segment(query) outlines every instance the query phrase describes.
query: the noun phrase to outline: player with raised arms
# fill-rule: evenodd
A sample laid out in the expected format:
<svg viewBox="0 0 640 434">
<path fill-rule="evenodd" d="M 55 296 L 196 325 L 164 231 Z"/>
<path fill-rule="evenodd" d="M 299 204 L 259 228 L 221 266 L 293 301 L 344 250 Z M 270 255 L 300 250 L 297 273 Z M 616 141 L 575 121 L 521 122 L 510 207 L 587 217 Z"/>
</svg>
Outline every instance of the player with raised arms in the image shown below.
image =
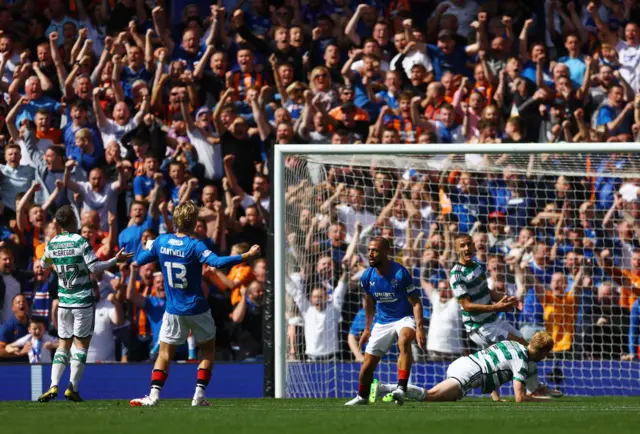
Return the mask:
<svg viewBox="0 0 640 434">
<path fill-rule="evenodd" d="M 386 354 L 397 337 L 400 354 L 398 360 L 398 384 L 391 397 L 399 404 L 403 404 L 405 398 L 412 361 L 411 344 L 415 338 L 420 348 L 424 350 L 425 340 L 423 329 L 423 312 L 419 288 L 414 287 L 412 276 L 405 267 L 389 259 L 390 245 L 388 239 L 381 237 L 375 237 L 368 243 L 368 254 L 370 267 L 363 272 L 361 279 L 361 285 L 365 293 L 365 326 L 359 342 L 360 348 L 368 341 L 359 376 L 359 387 L 357 396 L 344 405 L 368 405 L 374 371 L 382 356 Z M 377 309 L 376 324 L 371 328 Z"/>
<path fill-rule="evenodd" d="M 260 255 L 260 247 L 254 244 L 248 252 L 241 255 L 219 257 L 209 250 L 203 242 L 193 235 L 198 216 L 198 209 L 192 201 L 188 201 L 175 208 L 172 219 L 177 233 L 159 235 L 149 249 L 140 252 L 135 259 L 139 267 L 153 261 L 159 262 L 164 277 L 166 297 L 166 308 L 161 327 L 159 339 L 160 344 L 159 353 L 152 372 L 151 390 L 148 396 L 130 401 L 130 406 L 154 406 L 158 403 L 161 390 L 168 376 L 169 365 L 175 354 L 176 347 L 185 342 L 191 330 L 200 349 L 196 388 L 192 401 L 192 406 L 210 406 L 205 397 L 205 390 L 210 380 L 214 361 L 216 328 L 209 306 L 202 289 L 202 264 L 205 263 L 216 268 L 227 268 Z"/>
<path fill-rule="evenodd" d="M 492 345 L 469 356 L 461 357 L 454 361 L 447 369 L 446 379 L 429 390 L 414 386 L 409 386 L 408 396 L 418 401 L 437 402 L 456 401 L 463 398 L 471 389 L 479 388 L 484 393 L 490 393 L 497 390 L 502 385 L 513 380 L 515 402 L 534 401 L 550 401 L 545 398 L 538 398 L 527 394 L 527 388 L 537 386 L 537 379 L 531 375 L 528 365 L 543 360 L 553 348 L 554 343 L 552 337 L 546 332 L 542 331 L 535 334 L 529 344 L 525 346 L 516 341 L 505 340 Z M 392 391 L 394 386 L 390 384 L 378 384 L 377 394 L 383 395 Z"/>
<path fill-rule="evenodd" d="M 70 206 L 66 205 L 59 208 L 55 214 L 55 222 L 63 231 L 48 242 L 41 260 L 43 268 L 53 267 L 58 277 L 59 308 L 58 313 L 58 329 L 59 345 L 52 362 L 50 389 L 39 397 L 38 402 L 47 402 L 57 397 L 59 383 L 67 364 L 71 364 L 70 381 L 64 395 L 67 400 L 77 402 L 83 401 L 78 392 L 78 388 L 86 363 L 87 353 L 93 333 L 96 297 L 95 292 L 97 288 L 89 273 L 99 273 L 131 258 L 134 253 L 125 253 L 122 248 L 114 258 L 100 263 L 88 241 L 77 233 L 78 227 L 76 215 Z M 72 343 L 76 344 L 72 350 Z"/>
<path fill-rule="evenodd" d="M 464 234 L 459 234 L 455 240 L 455 247 L 458 257 L 458 261 L 450 271 L 450 284 L 456 298 L 461 306 L 463 322 L 470 339 L 483 349 L 503 340 L 514 341 L 526 347 L 528 344 L 517 329 L 504 319 L 500 318 L 496 313 L 513 311 L 518 304 L 517 297 L 501 296 L 489 288 L 483 265 L 477 262 L 474 258 L 476 250 L 471 236 Z M 549 389 L 539 382 L 535 361 L 530 361 L 529 366 L 531 381 L 527 383 L 528 387 L 528 392 L 547 396 L 558 397 L 563 394 L 559 391 Z M 500 400 L 499 395 L 496 389 L 492 394 L 493 400 Z"/>
</svg>

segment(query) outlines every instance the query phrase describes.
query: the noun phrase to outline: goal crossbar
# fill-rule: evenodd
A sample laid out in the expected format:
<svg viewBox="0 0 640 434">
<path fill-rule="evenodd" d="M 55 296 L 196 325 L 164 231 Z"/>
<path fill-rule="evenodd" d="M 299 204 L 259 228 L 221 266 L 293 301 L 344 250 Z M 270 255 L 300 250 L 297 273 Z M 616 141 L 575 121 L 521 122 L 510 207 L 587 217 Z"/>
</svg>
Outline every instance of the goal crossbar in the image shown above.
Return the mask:
<svg viewBox="0 0 640 434">
<path fill-rule="evenodd" d="M 539 153 L 561 153 L 565 154 L 584 153 L 598 153 L 605 152 L 628 153 L 640 151 L 640 143 L 629 142 L 627 143 L 549 143 L 543 144 L 537 143 L 525 144 L 521 143 L 505 144 L 399 144 L 351 145 L 324 144 L 320 145 L 275 145 L 274 153 L 276 163 L 279 156 L 298 154 L 368 154 L 429 155 L 477 153 L 488 154 L 516 153 L 520 154 Z M 531 145 L 531 149 L 524 149 L 527 145 Z"/>
</svg>

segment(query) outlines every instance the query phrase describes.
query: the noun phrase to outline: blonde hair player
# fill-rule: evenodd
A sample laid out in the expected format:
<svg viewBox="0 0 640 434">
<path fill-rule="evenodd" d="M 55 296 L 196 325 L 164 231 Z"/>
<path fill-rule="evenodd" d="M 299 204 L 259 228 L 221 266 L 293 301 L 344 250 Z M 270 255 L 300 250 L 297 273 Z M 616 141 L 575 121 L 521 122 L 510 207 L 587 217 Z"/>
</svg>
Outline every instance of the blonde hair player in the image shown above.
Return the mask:
<svg viewBox="0 0 640 434">
<path fill-rule="evenodd" d="M 139 266 L 155 261 L 159 263 L 163 275 L 166 298 L 166 308 L 159 335 L 159 353 L 152 372 L 151 390 L 148 396 L 130 401 L 130 406 L 156 406 L 159 400 L 161 390 L 168 376 L 168 369 L 177 347 L 185 342 L 191 331 L 200 350 L 196 387 L 191 406 L 211 406 L 205 398 L 205 390 L 210 380 L 214 362 L 216 327 L 205 296 L 202 289 L 202 263 L 217 268 L 226 268 L 257 257 L 260 253 L 260 247 L 254 244 L 248 252 L 241 255 L 219 257 L 209 250 L 203 242 L 194 236 L 194 232 L 198 217 L 198 207 L 191 201 L 187 201 L 174 209 L 173 220 L 176 232 L 172 234 L 164 234 L 157 237 L 147 250 L 140 252 L 135 259 Z"/>
<path fill-rule="evenodd" d="M 507 340 L 499 342 L 485 349 L 465 357 L 458 358 L 449 367 L 446 374 L 447 378 L 429 390 L 423 388 L 410 385 L 407 392 L 407 397 L 418 401 L 431 402 L 444 402 L 461 400 L 471 389 L 479 389 L 484 393 L 490 393 L 498 390 L 501 385 L 513 380 L 515 402 L 530 402 L 549 401 L 549 399 L 528 395 L 526 391 L 530 383 L 537 384 L 537 378 L 532 377 L 527 364 L 540 361 L 547 357 L 554 345 L 553 339 L 547 332 L 541 331 L 535 334 L 527 347 L 516 341 Z M 392 392 L 396 386 L 389 384 L 378 384 L 374 393 L 381 396 Z"/>
</svg>

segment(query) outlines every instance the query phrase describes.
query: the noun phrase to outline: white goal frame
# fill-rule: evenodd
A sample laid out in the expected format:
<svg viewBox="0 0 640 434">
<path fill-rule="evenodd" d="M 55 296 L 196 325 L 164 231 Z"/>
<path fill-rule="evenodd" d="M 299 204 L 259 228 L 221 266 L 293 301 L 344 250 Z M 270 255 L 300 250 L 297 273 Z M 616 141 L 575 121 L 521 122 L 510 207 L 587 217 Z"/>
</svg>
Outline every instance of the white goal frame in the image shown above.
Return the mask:
<svg viewBox="0 0 640 434">
<path fill-rule="evenodd" d="M 367 145 L 363 144 L 355 145 L 275 145 L 273 156 L 273 181 L 272 190 L 273 194 L 274 242 L 274 320 L 275 398 L 286 398 L 287 350 L 285 308 L 285 260 L 286 244 L 285 221 L 285 181 L 284 176 L 285 158 L 292 155 L 335 154 L 353 155 L 358 154 L 432 155 L 467 154 L 518 154 L 561 153 L 566 154 L 589 153 L 640 153 L 640 143 L 630 142 L 626 143 L 551 143 L 487 144 L 419 144 Z"/>
</svg>

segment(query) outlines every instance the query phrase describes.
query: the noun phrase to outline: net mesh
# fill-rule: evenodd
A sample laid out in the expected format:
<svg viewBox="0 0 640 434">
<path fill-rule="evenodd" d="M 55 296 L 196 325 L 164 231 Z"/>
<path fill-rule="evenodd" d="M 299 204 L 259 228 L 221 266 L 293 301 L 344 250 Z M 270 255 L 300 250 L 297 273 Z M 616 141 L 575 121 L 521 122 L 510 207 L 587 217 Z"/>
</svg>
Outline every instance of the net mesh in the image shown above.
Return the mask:
<svg viewBox="0 0 640 434">
<path fill-rule="evenodd" d="M 634 154 L 605 154 L 415 155 L 295 155 L 285 158 L 285 200 L 287 323 L 287 397 L 341 397 L 354 395 L 358 387 L 358 374 L 364 350 L 357 345 L 364 326 L 363 294 L 358 281 L 367 264 L 367 243 L 371 236 L 383 235 L 392 241 L 393 259 L 407 267 L 422 295 L 428 351 L 419 351 L 415 346 L 411 382 L 428 387 L 443 379 L 449 362 L 478 349 L 468 336 L 462 324 L 461 310 L 448 284 L 449 273 L 457 258 L 453 241 L 458 233 L 470 233 L 477 251 L 475 259 L 485 267 L 490 288 L 498 294 L 519 298 L 518 309 L 500 315 L 528 339 L 538 330 L 548 330 L 556 341 L 553 353 L 541 367 L 542 380 L 570 394 L 640 394 L 637 364 L 625 360 L 639 359 L 640 303 L 635 296 L 640 293 L 640 226 L 638 201 L 638 162 Z M 398 349 L 394 344 L 377 369 L 376 376 L 381 382 L 396 383 Z"/>
</svg>

